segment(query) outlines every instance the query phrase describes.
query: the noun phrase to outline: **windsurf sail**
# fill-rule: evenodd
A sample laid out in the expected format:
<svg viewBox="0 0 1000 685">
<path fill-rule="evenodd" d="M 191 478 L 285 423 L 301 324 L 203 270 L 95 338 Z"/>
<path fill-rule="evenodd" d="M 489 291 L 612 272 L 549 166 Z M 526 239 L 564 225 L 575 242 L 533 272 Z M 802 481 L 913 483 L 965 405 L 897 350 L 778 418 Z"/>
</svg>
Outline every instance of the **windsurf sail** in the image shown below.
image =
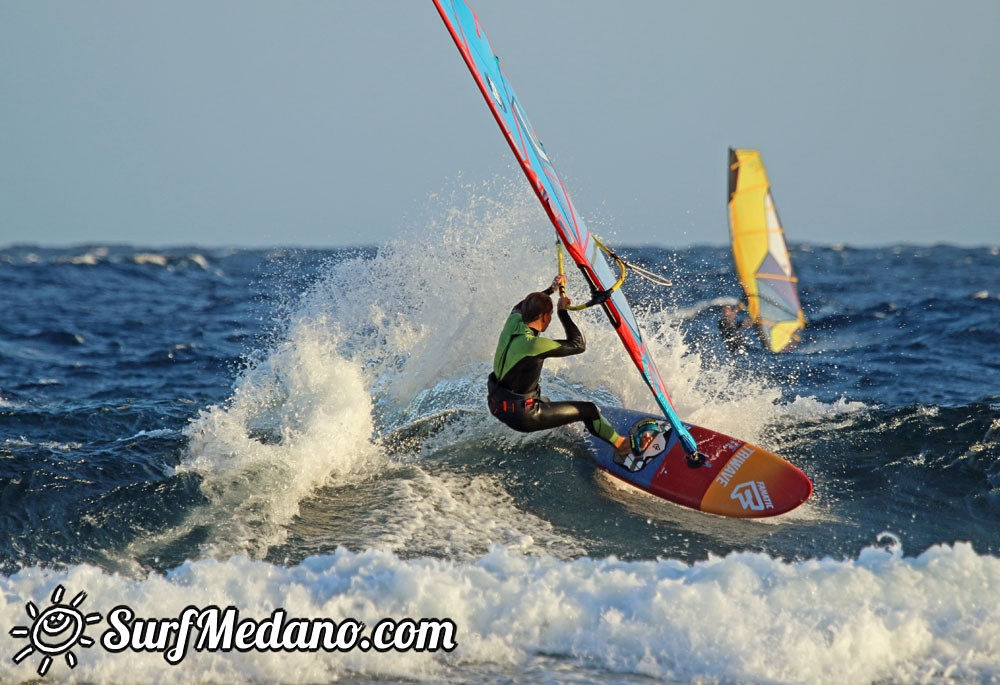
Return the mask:
<svg viewBox="0 0 1000 685">
<path fill-rule="evenodd" d="M 664 383 L 644 341 L 638 324 L 621 289 L 611 291 L 618 278 L 604 258 L 597 240 L 591 234 L 575 208 L 546 151 L 531 125 L 472 9 L 462 0 L 434 0 L 435 5 L 529 182 L 542 204 L 561 242 L 586 279 L 593 294 L 604 301 L 600 304 L 620 337 L 623 344 L 688 453 L 697 452 L 697 444 L 676 414 Z"/>
<path fill-rule="evenodd" d="M 798 280 L 794 273 L 784 236 L 760 153 L 756 150 L 729 148 L 729 216 L 732 250 L 738 277 L 746 293 L 748 313 L 764 345 L 773 353 L 792 349 L 799 341 L 806 321 L 802 311 L 797 289 Z"/>
</svg>

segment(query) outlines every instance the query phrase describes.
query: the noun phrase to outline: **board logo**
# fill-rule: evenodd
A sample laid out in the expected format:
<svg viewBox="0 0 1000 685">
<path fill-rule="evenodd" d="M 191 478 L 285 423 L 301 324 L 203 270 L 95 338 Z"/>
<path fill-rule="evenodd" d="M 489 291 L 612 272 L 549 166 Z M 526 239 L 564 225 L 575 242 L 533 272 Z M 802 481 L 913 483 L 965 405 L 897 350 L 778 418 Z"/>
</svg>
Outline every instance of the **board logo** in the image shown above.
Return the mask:
<svg viewBox="0 0 1000 685">
<path fill-rule="evenodd" d="M 731 499 L 738 499 L 743 509 L 746 510 L 760 511 L 774 508 L 765 484 L 763 481 L 749 481 L 737 485 L 731 495 Z"/>
<path fill-rule="evenodd" d="M 36 651 L 43 655 L 37 670 L 39 676 L 43 678 L 51 666 L 54 657 L 65 654 L 66 664 L 72 669 L 79 663 L 72 648 L 77 645 L 88 648 L 94 645 L 94 640 L 84 634 L 87 625 L 99 622 L 103 619 L 99 613 L 84 614 L 79 608 L 88 595 L 84 592 L 80 592 L 67 604 L 62 603 L 65 591 L 63 585 L 57 585 L 51 596 L 52 605 L 40 613 L 33 601 L 27 601 L 26 612 L 33 622 L 30 626 L 16 626 L 8 632 L 14 638 L 28 638 L 28 644 L 13 657 L 14 663 L 19 663 Z"/>
<path fill-rule="evenodd" d="M 615 457 L 615 463 L 634 473 L 639 471 L 665 452 L 667 447 L 670 428 L 668 424 L 650 419 L 642 419 L 634 424 L 629 432 L 629 439 L 633 447 L 633 452 L 623 458 Z M 643 448 L 639 454 L 634 454 L 641 444 Z"/>
<path fill-rule="evenodd" d="M 716 482 L 723 486 L 728 486 L 731 479 L 735 476 L 737 472 L 754 452 L 753 447 L 745 443 L 733 456 L 726 464 L 717 477 Z M 731 496 L 735 498 L 735 494 Z"/>
</svg>

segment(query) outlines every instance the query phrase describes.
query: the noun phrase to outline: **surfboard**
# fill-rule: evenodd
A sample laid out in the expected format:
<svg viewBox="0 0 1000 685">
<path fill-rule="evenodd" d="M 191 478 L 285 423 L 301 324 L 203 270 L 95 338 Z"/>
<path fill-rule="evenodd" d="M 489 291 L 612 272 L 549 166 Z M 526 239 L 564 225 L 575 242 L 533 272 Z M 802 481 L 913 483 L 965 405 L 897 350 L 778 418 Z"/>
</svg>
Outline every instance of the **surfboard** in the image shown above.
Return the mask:
<svg viewBox="0 0 1000 685">
<path fill-rule="evenodd" d="M 622 459 L 616 459 L 613 446 L 588 434 L 587 446 L 593 460 L 610 475 L 660 498 L 707 513 L 740 518 L 761 518 L 781 515 L 794 509 L 811 497 L 812 485 L 808 477 L 798 468 L 778 455 L 746 442 L 697 425 L 684 424 L 699 444 L 698 458 L 692 458 L 684 449 L 668 422 L 662 418 L 632 410 L 617 408 L 601 408 L 602 413 L 620 434 L 636 441 L 646 432 L 651 439 L 640 454 L 632 454 Z"/>
</svg>

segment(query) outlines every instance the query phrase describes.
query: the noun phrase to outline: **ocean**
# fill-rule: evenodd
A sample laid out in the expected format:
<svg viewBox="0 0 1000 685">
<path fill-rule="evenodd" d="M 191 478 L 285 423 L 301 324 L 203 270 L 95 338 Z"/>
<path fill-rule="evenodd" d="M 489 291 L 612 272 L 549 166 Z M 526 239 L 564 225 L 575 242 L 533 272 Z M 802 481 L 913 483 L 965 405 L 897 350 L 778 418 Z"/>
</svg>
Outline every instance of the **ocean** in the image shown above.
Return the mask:
<svg viewBox="0 0 1000 685">
<path fill-rule="evenodd" d="M 522 436 L 501 425 L 485 410 L 484 390 L 497 336 L 511 305 L 550 282 L 556 268 L 553 234 L 527 191 L 493 194 L 472 191 L 447 198 L 388 242 L 345 249 L 14 245 L 0 248 L 0 503 L 0 681 L 222 683 L 411 682 L 480 683 L 974 683 L 1000 682 L 1000 248 L 905 244 L 870 247 L 799 244 L 787 228 L 808 324 L 798 348 L 775 356 L 752 344 L 746 355 L 728 355 L 715 330 L 720 308 L 740 294 L 721 221 L 700 246 L 630 245 L 626 234 L 591 226 L 626 258 L 672 279 L 669 289 L 629 278 L 625 287 L 681 418 L 775 450 L 812 479 L 815 494 L 797 510 L 775 519 L 730 520 L 675 506 L 615 482 L 593 467 L 578 426 Z M 169 655 L 187 610 L 232 609 L 259 629 L 268 618 L 364 623 L 440 621 L 454 640 L 408 649 L 306 649 L 305 642 L 203 645 Z M 599 311 L 575 316 L 589 343 L 583 356 L 549 361 L 543 380 L 546 395 L 646 410 L 656 405 Z M 128 630 L 110 621 L 119 606 L 140 619 Z M 571 273 L 569 295 L 583 300 L 582 279 Z M 140 634 L 139 624 L 173 630 Z"/>
</svg>

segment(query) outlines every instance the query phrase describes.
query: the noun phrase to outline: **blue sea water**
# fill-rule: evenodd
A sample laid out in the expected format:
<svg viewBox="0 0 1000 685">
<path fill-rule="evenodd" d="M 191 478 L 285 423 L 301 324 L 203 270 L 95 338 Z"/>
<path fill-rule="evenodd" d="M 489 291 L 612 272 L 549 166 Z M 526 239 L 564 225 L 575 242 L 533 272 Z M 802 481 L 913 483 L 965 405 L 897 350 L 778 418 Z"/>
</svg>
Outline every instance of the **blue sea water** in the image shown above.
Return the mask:
<svg viewBox="0 0 1000 685">
<path fill-rule="evenodd" d="M 739 295 L 728 248 L 621 245 L 622 256 L 671 277 L 669 290 L 629 279 L 625 285 L 681 417 L 772 449 L 800 467 L 814 481 L 814 496 L 795 512 L 772 520 L 730 520 L 682 509 L 616 483 L 594 469 L 577 428 L 521 436 L 487 414 L 482 395 L 498 330 L 511 305 L 555 273 L 552 237 L 540 213 L 520 197 L 499 204 L 475 197 L 453 204 L 390 243 L 347 249 L 212 249 L 195 246 L 149 249 L 130 245 L 8 246 L 0 249 L 0 531 L 0 681 L 37 679 L 41 650 L 13 662 L 28 638 L 12 635 L 63 586 L 66 600 L 86 591 L 80 607 L 103 616 L 122 603 L 147 617 L 178 617 L 185 606 L 232 606 L 259 619 L 279 608 L 302 618 L 451 618 L 458 647 L 448 652 L 193 652 L 175 666 L 158 653 L 110 653 L 98 641 L 106 622 L 86 628 L 96 645 L 76 645 L 74 669 L 58 653 L 43 679 L 59 682 L 542 682 L 860 683 L 1000 682 L 1000 248 L 938 245 L 865 247 L 791 244 L 809 325 L 797 350 L 777 357 L 752 344 L 746 356 L 727 355 L 714 328 L 721 306 Z M 549 362 L 543 382 L 548 395 L 651 410 L 653 401 L 598 312 L 577 316 L 589 342 L 584 356 Z M 570 296 L 586 295 L 571 273 Z"/>
</svg>

